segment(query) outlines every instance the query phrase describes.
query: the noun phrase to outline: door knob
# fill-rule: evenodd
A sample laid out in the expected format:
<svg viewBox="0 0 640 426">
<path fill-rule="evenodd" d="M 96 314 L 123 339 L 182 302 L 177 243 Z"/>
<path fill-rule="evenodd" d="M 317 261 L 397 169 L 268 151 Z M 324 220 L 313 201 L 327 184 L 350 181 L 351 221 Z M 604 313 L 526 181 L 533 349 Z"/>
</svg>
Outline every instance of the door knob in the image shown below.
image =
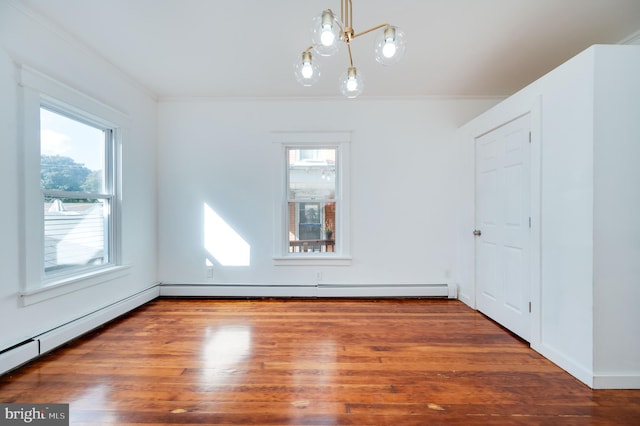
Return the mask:
<svg viewBox="0 0 640 426">
<path fill-rule="evenodd" d="M 476 230 L 473 231 L 473 235 L 476 236 L 481 236 L 481 231 L 476 229 Z"/>
</svg>

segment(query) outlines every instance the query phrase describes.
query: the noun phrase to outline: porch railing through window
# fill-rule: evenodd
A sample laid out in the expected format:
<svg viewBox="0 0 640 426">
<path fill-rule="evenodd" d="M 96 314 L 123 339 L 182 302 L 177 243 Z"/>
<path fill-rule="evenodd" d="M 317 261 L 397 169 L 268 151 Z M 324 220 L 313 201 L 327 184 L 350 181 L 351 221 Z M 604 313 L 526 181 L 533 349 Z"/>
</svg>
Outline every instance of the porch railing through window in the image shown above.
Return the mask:
<svg viewBox="0 0 640 426">
<path fill-rule="evenodd" d="M 294 240 L 289 242 L 289 253 L 324 252 L 334 252 L 335 248 L 335 240 L 326 240 L 328 239 L 321 240 L 317 239 L 315 240 Z"/>
</svg>

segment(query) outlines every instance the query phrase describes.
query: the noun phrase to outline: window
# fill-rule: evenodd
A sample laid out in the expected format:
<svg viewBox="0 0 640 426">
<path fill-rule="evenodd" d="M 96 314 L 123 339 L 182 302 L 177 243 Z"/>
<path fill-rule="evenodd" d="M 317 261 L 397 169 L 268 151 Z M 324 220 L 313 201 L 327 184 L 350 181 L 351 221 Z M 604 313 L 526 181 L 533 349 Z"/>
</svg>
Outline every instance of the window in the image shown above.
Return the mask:
<svg viewBox="0 0 640 426">
<path fill-rule="evenodd" d="M 24 195 L 22 236 L 23 242 L 23 288 L 21 295 L 23 303 L 28 305 L 86 287 L 103 283 L 124 275 L 127 268 L 121 264 L 120 253 L 119 162 L 122 130 L 130 120 L 118 111 L 30 68 L 19 66 L 22 108 L 22 148 L 23 174 L 20 187 Z"/>
<path fill-rule="evenodd" d="M 347 132 L 321 132 L 295 133 L 283 132 L 275 134 L 275 142 L 279 142 L 278 161 L 282 170 L 278 183 L 278 190 L 282 195 L 276 206 L 278 220 L 275 225 L 276 232 L 274 259 L 277 265 L 350 265 L 349 222 L 349 145 L 351 134 Z"/>
<path fill-rule="evenodd" d="M 286 148 L 287 164 L 287 191 L 288 197 L 287 214 L 289 253 L 320 253 L 335 252 L 335 218 L 337 195 L 337 187 L 336 174 L 338 157 L 336 148 Z"/>
<path fill-rule="evenodd" d="M 40 109 L 40 180 L 44 205 L 43 226 L 44 248 L 44 272 L 46 278 L 62 274 L 72 273 L 111 263 L 111 220 L 114 203 L 112 159 L 113 145 L 113 130 L 89 121 L 84 117 L 61 111 L 51 105 L 43 104 Z"/>
</svg>

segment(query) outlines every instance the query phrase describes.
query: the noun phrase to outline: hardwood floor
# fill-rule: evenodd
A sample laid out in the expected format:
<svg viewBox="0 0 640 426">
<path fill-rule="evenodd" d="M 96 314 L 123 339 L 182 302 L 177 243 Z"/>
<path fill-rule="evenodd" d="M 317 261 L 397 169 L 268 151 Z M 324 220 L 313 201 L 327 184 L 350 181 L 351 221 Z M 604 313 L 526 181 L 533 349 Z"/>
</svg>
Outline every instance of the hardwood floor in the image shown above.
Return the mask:
<svg viewBox="0 0 640 426">
<path fill-rule="evenodd" d="M 302 300 L 298 299 L 264 300 L 159 299 L 21 368 L 0 377 L 0 403 L 69 403 L 71 425 L 249 424 L 260 425 L 640 425 L 640 391 L 593 391 L 529 348 L 527 344 L 456 300 Z"/>
</svg>

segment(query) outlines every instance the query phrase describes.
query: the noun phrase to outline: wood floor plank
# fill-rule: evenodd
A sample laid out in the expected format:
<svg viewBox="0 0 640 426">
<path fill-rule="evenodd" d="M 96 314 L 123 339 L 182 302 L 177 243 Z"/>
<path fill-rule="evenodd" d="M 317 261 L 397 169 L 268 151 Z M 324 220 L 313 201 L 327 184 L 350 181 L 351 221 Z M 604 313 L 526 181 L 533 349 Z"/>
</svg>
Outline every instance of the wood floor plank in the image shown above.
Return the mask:
<svg viewBox="0 0 640 426">
<path fill-rule="evenodd" d="M 29 364 L 0 377 L 0 401 L 7 403 L 70 403 L 71 425 L 191 425 L 195 424 L 310 425 L 623 425 L 640 425 L 640 391 L 590 389 L 529 348 L 526 343 L 458 301 L 418 299 L 346 300 L 285 299 L 259 300 L 159 299 Z"/>
</svg>

